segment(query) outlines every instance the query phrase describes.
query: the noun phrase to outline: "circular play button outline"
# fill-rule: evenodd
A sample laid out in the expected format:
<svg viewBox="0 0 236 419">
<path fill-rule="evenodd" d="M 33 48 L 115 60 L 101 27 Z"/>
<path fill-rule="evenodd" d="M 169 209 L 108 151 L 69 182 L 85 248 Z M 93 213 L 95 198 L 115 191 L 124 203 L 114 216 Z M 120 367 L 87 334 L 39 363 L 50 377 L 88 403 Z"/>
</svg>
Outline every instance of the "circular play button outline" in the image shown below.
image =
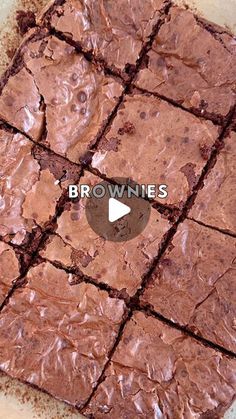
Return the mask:
<svg viewBox="0 0 236 419">
<path fill-rule="evenodd" d="M 141 186 L 134 182 L 132 182 L 132 190 L 136 189 L 140 191 L 138 196 L 129 193 L 129 179 L 119 177 L 112 180 L 112 183 L 106 180 L 97 183 L 93 189 L 95 193 L 90 192 L 90 198 L 86 198 L 85 210 L 88 223 L 94 232 L 101 237 L 108 241 L 119 242 L 129 241 L 141 234 L 146 227 L 150 218 L 151 206 L 149 202 L 141 196 Z M 101 192 L 105 190 L 105 195 Z M 122 191 L 122 195 L 118 193 Z"/>
</svg>

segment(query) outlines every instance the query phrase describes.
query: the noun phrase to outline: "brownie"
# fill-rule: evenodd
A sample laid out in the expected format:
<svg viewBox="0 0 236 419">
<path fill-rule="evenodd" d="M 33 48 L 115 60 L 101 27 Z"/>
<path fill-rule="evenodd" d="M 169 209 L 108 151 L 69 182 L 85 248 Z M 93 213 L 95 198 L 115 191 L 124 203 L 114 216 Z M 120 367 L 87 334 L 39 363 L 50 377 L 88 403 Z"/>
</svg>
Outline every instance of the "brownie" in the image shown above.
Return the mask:
<svg viewBox="0 0 236 419">
<path fill-rule="evenodd" d="M 72 202 L 58 219 L 57 224 L 56 234 L 49 237 L 47 248 L 40 252 L 42 256 L 53 262 L 60 263 L 63 267 L 71 269 L 77 269 L 84 275 L 91 278 L 99 283 L 104 283 L 117 290 L 122 291 L 131 296 L 134 294 L 141 285 L 142 277 L 148 270 L 155 256 L 157 256 L 160 246 L 165 236 L 171 226 L 168 220 L 164 219 L 160 213 L 152 208 L 149 222 L 142 234 L 132 240 L 124 242 L 116 242 L 108 241 L 101 237 L 97 236 L 88 223 L 85 212 L 86 198 L 82 198 L 79 202 Z M 93 185 L 101 183 L 101 179 L 89 173 L 80 179 L 80 184 Z"/>
<path fill-rule="evenodd" d="M 10 76 L 2 90 L 0 97 L 0 118 L 11 124 L 19 130 L 29 135 L 36 140 L 39 140 L 44 130 L 44 113 L 39 92 L 32 76 L 25 68 L 21 68 L 19 72 Z"/>
<path fill-rule="evenodd" d="M 17 256 L 13 248 L 7 244 L 0 241 L 0 304 L 1 306 L 7 296 L 13 285 L 20 275 L 20 264 Z"/>
<path fill-rule="evenodd" d="M 14 133 L 0 128 L 0 233 L 0 237 L 5 241 L 20 245 L 24 243 L 28 240 L 30 234 L 38 227 L 44 228 L 56 213 L 56 206 L 69 182 L 74 181 L 79 178 L 80 170 L 78 166 L 74 171 L 58 158 L 39 147 L 35 147 L 33 143 L 24 136 L 18 133 Z"/>
<path fill-rule="evenodd" d="M 181 332 L 166 325 L 154 318 L 146 316 L 142 313 L 136 311 L 130 321 L 126 326 L 123 335 L 110 364 L 106 371 L 105 376 L 84 412 L 88 417 L 97 419 L 104 418 L 146 418 L 222 418 L 225 411 L 230 406 L 235 395 L 236 385 L 236 361 L 227 357 L 211 348 L 205 346 Z"/>
<path fill-rule="evenodd" d="M 167 318 L 183 326 L 187 326 L 203 337 L 236 353 L 236 306 L 235 273 L 236 239 L 209 228 L 200 225 L 192 221 L 188 220 L 180 225 L 171 244 L 155 270 L 141 299 L 142 303 L 150 307 Z"/>
<path fill-rule="evenodd" d="M 66 0 L 63 4 L 56 6 L 53 12 L 50 7 L 50 13 L 46 13 L 46 18 L 52 28 L 59 31 L 72 40 L 86 52 L 92 52 L 96 59 L 104 61 L 106 65 L 121 72 L 127 69 L 131 66 L 135 66 L 136 62 L 140 55 L 141 49 L 148 40 L 151 34 L 153 29 L 158 22 L 166 7 L 170 1 L 166 0 L 147 0 L 144 2 L 140 0 L 132 0 L 132 2 L 124 0 L 119 0 L 119 6 L 113 0 L 109 0 L 104 2 L 89 0 Z"/>
<path fill-rule="evenodd" d="M 4 87 L 0 99 L 0 117 L 29 136 L 35 141 L 41 141 L 48 147 L 58 154 L 66 157 L 75 162 L 79 162 L 80 158 L 96 140 L 108 117 L 117 104 L 123 89 L 122 85 L 112 77 L 106 77 L 103 71 L 85 59 L 83 55 L 77 53 L 73 47 L 55 37 L 46 35 L 41 39 L 33 39 L 25 44 L 22 50 L 24 65 L 17 73 L 9 78 Z"/>
<path fill-rule="evenodd" d="M 234 38 L 226 34 L 219 35 L 213 28 L 209 29 L 188 10 L 184 10 L 177 7 L 172 7 L 166 22 L 161 28 L 148 54 L 147 66 L 142 69 L 137 78 L 136 85 L 141 88 L 151 92 L 159 94 L 182 105 L 192 111 L 220 122 L 228 115 L 235 102 L 236 96 L 236 50 Z"/>
<path fill-rule="evenodd" d="M 27 283 L 23 288 L 18 288 L 0 314 L 0 369 L 12 376 L 37 387 L 73 405 L 79 406 L 85 403 L 100 376 L 116 338 L 125 312 L 124 302 L 120 300 L 109 297 L 106 291 L 100 291 L 92 285 L 83 283 L 78 285 L 70 286 L 71 275 L 70 275 L 46 262 L 35 267 L 31 268 L 27 276 Z"/>
<path fill-rule="evenodd" d="M 32 11 L 17 10 L 16 15 L 17 28 L 19 33 L 21 36 L 25 35 L 30 28 L 34 28 L 36 25 L 36 17 L 34 12 Z"/>
<path fill-rule="evenodd" d="M 224 147 L 220 154 L 214 167 L 210 172 L 204 182 L 204 187 L 199 191 L 194 205 L 190 212 L 190 217 L 205 224 L 227 231 L 236 235 L 236 194 L 235 190 L 236 178 L 236 133 L 232 132 L 226 140 L 225 138 Z"/>
<path fill-rule="evenodd" d="M 114 120 L 110 130 L 106 134 L 92 160 L 92 166 L 108 177 L 120 176 L 133 179 L 136 183 L 153 184 L 166 184 L 168 188 L 168 197 L 159 202 L 181 208 L 191 194 L 210 155 L 212 147 L 217 137 L 218 130 L 211 121 L 203 121 L 194 116 L 155 97 L 137 94 L 132 94 L 131 96 L 127 96 L 119 110 L 117 116 Z"/>
<path fill-rule="evenodd" d="M 236 307 L 235 278 L 236 242 L 234 184 L 235 133 L 227 134 L 234 126 L 233 111 L 236 101 L 236 52 L 234 39 L 228 32 L 171 4 L 170 0 L 95 1 L 91 0 L 54 0 L 38 20 L 38 27 L 30 30 L 0 83 L 0 370 L 73 406 L 91 418 L 132 418 L 221 419 L 234 399 L 236 392 Z M 69 184 L 112 183 L 117 178 L 140 184 L 167 185 L 168 195 L 165 199 L 143 200 L 151 211 L 149 221 L 142 233 L 128 241 L 105 240 L 109 233 L 98 235 L 87 212 L 88 198 L 68 199 Z M 19 30 L 23 33 L 36 22 L 34 15 L 18 13 Z M 116 232 L 119 237 L 131 227 L 120 220 Z M 138 210 L 143 227 L 146 213 Z"/>
</svg>

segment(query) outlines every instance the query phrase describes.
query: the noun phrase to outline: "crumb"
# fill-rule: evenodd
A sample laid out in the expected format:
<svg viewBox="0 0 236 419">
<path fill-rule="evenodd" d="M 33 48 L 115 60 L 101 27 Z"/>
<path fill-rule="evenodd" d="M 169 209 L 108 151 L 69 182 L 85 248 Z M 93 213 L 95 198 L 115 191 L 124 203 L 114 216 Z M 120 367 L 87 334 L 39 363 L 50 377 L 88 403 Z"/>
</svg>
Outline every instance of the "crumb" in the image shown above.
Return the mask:
<svg viewBox="0 0 236 419">
<path fill-rule="evenodd" d="M 32 11 L 28 11 L 18 10 L 16 13 L 16 19 L 18 30 L 20 34 L 20 35 L 24 35 L 29 29 L 35 27 L 36 25 L 36 19 L 35 15 Z"/>
<path fill-rule="evenodd" d="M 118 134 L 120 135 L 124 135 L 125 133 L 128 134 L 134 134 L 135 132 L 135 128 L 133 124 L 134 123 L 132 123 L 128 121 L 126 122 L 125 122 L 124 126 L 118 130 Z"/>
<path fill-rule="evenodd" d="M 200 153 L 202 158 L 207 161 L 209 159 L 211 152 L 211 148 L 205 144 L 200 144 L 199 149 L 200 149 Z"/>
</svg>

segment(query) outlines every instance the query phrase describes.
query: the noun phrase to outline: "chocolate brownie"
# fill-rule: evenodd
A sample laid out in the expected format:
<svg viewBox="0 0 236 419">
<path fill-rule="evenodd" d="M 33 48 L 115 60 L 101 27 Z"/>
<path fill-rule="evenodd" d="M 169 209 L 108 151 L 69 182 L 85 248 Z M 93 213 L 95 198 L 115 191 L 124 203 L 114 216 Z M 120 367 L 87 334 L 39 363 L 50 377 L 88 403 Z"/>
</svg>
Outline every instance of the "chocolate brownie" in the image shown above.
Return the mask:
<svg viewBox="0 0 236 419">
<path fill-rule="evenodd" d="M 58 158 L 46 151 L 36 146 L 29 140 L 21 134 L 0 129 L 0 232 L 0 236 L 4 241 L 11 242 L 15 244 L 22 244 L 28 240 L 28 236 L 38 227 L 45 227 L 50 221 L 55 214 L 57 204 L 63 192 L 63 189 L 67 187 L 68 182 L 73 181 L 79 178 L 80 170 L 77 166 L 74 171 Z"/>
<path fill-rule="evenodd" d="M 17 256 L 13 248 L 7 244 L 0 241 L 0 305 L 2 304 L 7 296 L 13 285 L 20 275 L 20 264 Z"/>
<path fill-rule="evenodd" d="M 99 291 L 96 287 L 87 284 L 69 285 L 72 276 L 46 262 L 30 269 L 27 278 L 27 283 L 24 287 L 17 289 L 1 313 L 0 318 L 0 368 L 12 376 L 36 386 L 58 398 L 77 406 L 82 405 L 87 399 L 100 376 L 116 337 L 125 312 L 124 302 L 120 300 L 109 297 L 106 291 Z"/>
<path fill-rule="evenodd" d="M 78 54 L 73 47 L 54 37 L 45 35 L 42 39 L 31 40 L 22 47 L 22 53 L 24 60 L 24 65 L 19 72 L 8 79 L 0 97 L 0 117 L 29 136 L 35 141 L 42 140 L 45 145 L 60 155 L 67 157 L 72 161 L 79 162 L 80 158 L 96 140 L 108 117 L 117 103 L 123 89 L 122 85 L 114 78 L 105 76 L 103 71 L 86 60 L 82 54 Z"/>
<path fill-rule="evenodd" d="M 192 111 L 220 122 L 228 115 L 236 100 L 236 50 L 234 37 L 219 35 L 216 30 L 214 35 L 214 29 L 208 30 L 206 26 L 189 11 L 172 6 L 166 22 L 161 28 L 148 54 L 148 65 L 138 74 L 136 85 L 144 89 L 164 96 L 182 105 Z"/>
<path fill-rule="evenodd" d="M 153 274 L 148 286 L 142 297 L 142 302 L 167 318 L 183 326 L 187 326 L 205 338 L 236 353 L 236 326 L 235 322 L 236 316 L 235 268 L 236 248 L 236 239 L 188 220 L 180 225 L 172 242 Z"/>
<path fill-rule="evenodd" d="M 138 183 L 155 184 L 166 184 L 168 188 L 168 198 L 159 200 L 160 202 L 181 208 L 191 194 L 210 155 L 212 147 L 218 135 L 218 129 L 209 121 L 204 121 L 155 97 L 137 94 L 132 94 L 131 96 L 127 96 L 112 125 L 93 157 L 92 166 L 108 177 L 120 176 L 126 178 L 131 178 Z"/>
<path fill-rule="evenodd" d="M 232 132 L 225 140 L 225 147 L 221 152 L 214 167 L 210 172 L 204 182 L 204 186 L 198 193 L 195 204 L 190 212 L 189 216 L 194 219 L 203 223 L 232 233 L 236 236 L 236 194 L 235 190 L 236 180 L 236 133 Z"/>
<path fill-rule="evenodd" d="M 225 411 L 230 406 L 235 395 L 236 385 L 236 361 L 227 357 L 216 351 L 203 345 L 185 334 L 164 324 L 155 318 L 147 317 L 142 313 L 135 312 L 131 320 L 126 326 L 121 340 L 112 359 L 109 367 L 106 371 L 105 376 L 84 412 L 88 417 L 97 419 L 106 418 L 120 419 L 135 418 L 222 418 Z"/>
<path fill-rule="evenodd" d="M 105 62 L 105 64 L 121 72 L 131 66 L 135 66 L 137 60 L 144 44 L 148 41 L 153 29 L 158 22 L 166 7 L 170 1 L 166 0 L 134 0 L 131 2 L 124 0 L 120 0 L 118 4 L 112 0 L 105 1 L 105 2 L 89 0 L 65 0 L 63 4 L 58 6 L 52 11 L 50 7 L 50 13 L 46 13 L 45 18 L 54 29 L 61 32 L 75 42 L 86 52 L 91 52 L 96 58 Z"/>
<path fill-rule="evenodd" d="M 132 296 L 141 285 L 142 277 L 148 270 L 154 257 L 157 256 L 159 248 L 165 235 L 171 226 L 169 222 L 156 210 L 152 208 L 149 222 L 142 234 L 132 240 L 125 242 L 118 242 L 106 241 L 104 238 L 97 236 L 88 223 L 85 212 L 86 198 L 82 198 L 79 202 L 71 203 L 66 209 L 57 222 L 56 235 L 50 236 L 46 249 L 41 252 L 41 255 L 53 262 L 58 262 L 67 268 L 79 269 L 83 275 L 87 276 L 95 280 L 96 282 L 105 283 L 119 291 L 123 291 Z M 80 184 L 93 185 L 101 183 L 101 179 L 89 173 L 80 179 Z"/>
<path fill-rule="evenodd" d="M 225 140 L 225 147 L 220 151 L 219 137 L 224 142 L 231 120 L 236 97 L 235 44 L 230 34 L 194 16 L 191 12 L 170 6 L 170 0 L 125 1 L 55 0 L 38 21 L 40 26 L 29 31 L 11 65 L 0 84 L 0 370 L 76 407 L 90 417 L 139 418 L 221 418 L 235 397 L 236 385 L 236 333 L 236 299 L 234 281 L 236 250 L 233 198 L 235 133 Z M 70 184 L 98 184 L 104 179 L 122 177 L 141 184 L 168 185 L 168 198 L 150 203 L 151 213 L 149 222 L 140 235 L 126 242 L 110 241 L 96 234 L 90 226 L 86 216 L 86 198 L 68 201 L 67 189 Z M 174 226 L 167 218 L 165 210 L 181 217 Z M 186 221 L 187 211 L 196 191 L 196 202 Z M 217 160 L 215 167 L 211 165 L 214 156 Z"/>
</svg>

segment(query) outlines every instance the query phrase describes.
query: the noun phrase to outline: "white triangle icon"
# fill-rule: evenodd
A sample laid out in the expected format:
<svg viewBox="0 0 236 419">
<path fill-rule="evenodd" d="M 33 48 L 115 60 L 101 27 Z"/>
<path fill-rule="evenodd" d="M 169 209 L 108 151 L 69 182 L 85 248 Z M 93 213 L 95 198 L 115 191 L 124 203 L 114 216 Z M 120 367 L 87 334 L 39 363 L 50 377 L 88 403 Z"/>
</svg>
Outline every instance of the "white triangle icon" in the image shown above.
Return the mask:
<svg viewBox="0 0 236 419">
<path fill-rule="evenodd" d="M 128 206 L 124 204 L 113 198 L 110 198 L 109 201 L 109 214 L 108 219 L 109 217 L 109 222 L 114 222 L 123 217 L 131 212 L 131 208 Z"/>
</svg>

